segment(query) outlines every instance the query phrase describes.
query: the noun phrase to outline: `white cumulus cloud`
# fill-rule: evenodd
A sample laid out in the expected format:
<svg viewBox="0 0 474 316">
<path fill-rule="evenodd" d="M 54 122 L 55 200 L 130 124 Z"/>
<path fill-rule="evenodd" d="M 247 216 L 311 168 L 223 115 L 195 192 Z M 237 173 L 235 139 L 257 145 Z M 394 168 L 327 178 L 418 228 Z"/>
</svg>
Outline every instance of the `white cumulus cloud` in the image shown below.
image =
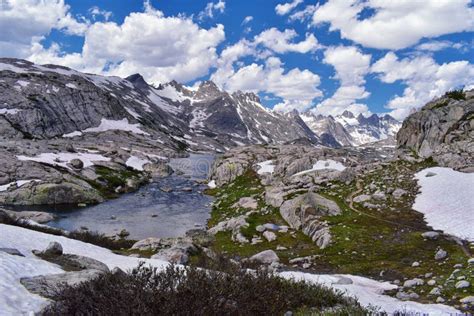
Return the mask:
<svg viewBox="0 0 474 316">
<path fill-rule="evenodd" d="M 324 100 L 316 106 L 313 110 L 316 114 L 332 115 L 336 115 L 348 110 L 356 114 L 363 113 L 368 114 L 368 107 L 364 104 L 358 103 L 358 100 L 365 99 L 371 94 L 365 90 L 365 76 L 369 73 L 370 69 L 371 55 L 362 53 L 357 47 L 351 46 L 329 47 L 324 53 L 324 58 L 323 62 L 334 67 L 335 71 L 334 79 L 339 80 L 340 86 L 330 98 Z"/>
<path fill-rule="evenodd" d="M 23 58 L 27 57 L 30 53 L 31 46 L 41 40 L 54 29 L 62 30 L 64 33 L 75 35 L 82 35 L 87 31 L 88 24 L 84 22 L 80 22 L 71 15 L 69 6 L 65 4 L 63 0 L 8 0 L 0 2 L 0 55 L 9 57 L 13 56 Z"/>
<path fill-rule="evenodd" d="M 114 22 L 98 22 L 91 24 L 85 34 L 84 45 L 81 53 L 62 54 L 58 45 L 46 50 L 37 45 L 29 59 L 36 62 L 52 62 L 82 70 L 124 77 L 137 72 L 141 73 L 148 81 L 157 83 L 174 79 L 180 81 L 185 82 L 207 74 L 211 67 L 215 66 L 217 61 L 216 47 L 225 39 L 224 27 L 220 24 L 210 29 L 201 28 L 189 18 L 180 16 L 176 17 L 167 17 L 160 11 L 153 9 L 149 3 L 145 7 L 145 12 L 138 12 L 130 13 L 121 24 Z"/>
<path fill-rule="evenodd" d="M 360 1 L 356 0 L 332 0 L 318 7 L 314 13 L 312 23 L 316 25 L 324 23 L 329 23 L 331 31 L 340 31 L 341 37 L 358 43 L 367 47 L 396 50 L 408 47 L 417 43 L 420 39 L 437 37 L 446 34 L 465 31 L 472 31 L 474 27 L 474 10 L 470 0 L 428 0 L 424 1 L 402 0 L 395 1 L 377 0 Z M 365 13 L 369 16 L 360 17 Z"/>
<path fill-rule="evenodd" d="M 402 96 L 394 96 L 388 103 L 386 107 L 392 110 L 391 114 L 395 117 L 401 119 L 407 116 L 412 109 L 421 107 L 426 103 L 452 89 L 464 86 L 472 86 L 474 83 L 474 66 L 467 61 L 457 61 L 439 64 L 430 56 L 424 56 L 408 57 L 400 60 L 395 53 L 389 52 L 382 58 L 372 65 L 372 72 L 378 73 L 381 81 L 389 84 L 399 81 L 403 83 L 406 87 Z"/>
<path fill-rule="evenodd" d="M 294 9 L 300 4 L 304 1 L 302 0 L 294 0 L 291 2 L 282 4 L 278 4 L 275 8 L 276 13 L 279 15 L 285 15 L 292 11 Z"/>
</svg>

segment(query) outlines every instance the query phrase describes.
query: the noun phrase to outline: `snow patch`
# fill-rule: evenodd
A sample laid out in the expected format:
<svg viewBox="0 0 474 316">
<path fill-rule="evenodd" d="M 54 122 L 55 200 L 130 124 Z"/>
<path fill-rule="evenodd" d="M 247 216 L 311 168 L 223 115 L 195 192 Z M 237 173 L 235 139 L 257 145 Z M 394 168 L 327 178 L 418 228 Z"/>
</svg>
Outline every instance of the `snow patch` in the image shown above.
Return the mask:
<svg viewBox="0 0 474 316">
<path fill-rule="evenodd" d="M 409 314 L 413 312 L 413 314 L 428 315 L 447 315 L 460 313 L 457 310 L 449 306 L 438 304 L 425 304 L 409 301 L 401 301 L 395 298 L 381 294 L 387 290 L 397 289 L 397 286 L 386 282 L 381 282 L 363 277 L 351 275 L 329 275 L 325 274 L 319 275 L 300 272 L 283 272 L 279 274 L 284 278 L 299 281 L 304 280 L 310 283 L 317 284 L 321 284 L 342 291 L 347 296 L 356 297 L 363 306 L 369 307 L 369 305 L 380 307 L 384 311 L 391 314 L 397 311 L 405 311 Z M 336 284 L 342 279 L 348 278 L 352 280 L 352 284 Z"/>
<path fill-rule="evenodd" d="M 110 158 L 98 154 L 86 153 L 40 153 L 42 154 L 33 157 L 23 156 L 17 156 L 18 160 L 23 161 L 33 161 L 52 165 L 57 166 L 61 166 L 70 169 L 68 165 L 72 159 L 79 159 L 84 163 L 84 168 L 89 167 L 94 165 L 94 162 L 105 161 L 110 161 Z"/>
<path fill-rule="evenodd" d="M 146 159 L 142 159 L 138 157 L 134 156 L 130 156 L 126 162 L 126 166 L 127 166 L 139 171 L 143 171 L 144 170 L 143 167 L 145 164 L 150 163 L 150 161 Z"/>
<path fill-rule="evenodd" d="M 142 125 L 138 124 L 130 124 L 127 118 L 125 118 L 121 120 L 109 120 L 104 118 L 101 120 L 101 124 L 97 127 L 87 129 L 82 132 L 103 132 L 111 130 L 120 130 L 130 132 L 137 134 L 146 135 L 151 135 L 138 128 Z"/>
<path fill-rule="evenodd" d="M 258 163 L 256 164 L 260 167 L 257 172 L 260 175 L 267 173 L 273 174 L 275 165 L 273 165 L 273 161 L 272 160 L 268 160 L 263 162 Z"/>
<path fill-rule="evenodd" d="M 14 115 L 23 110 L 19 109 L 0 109 L 0 114 L 7 114 Z"/>
<path fill-rule="evenodd" d="M 213 189 L 217 187 L 215 180 L 212 180 L 207 184 L 209 188 Z"/>
<path fill-rule="evenodd" d="M 75 84 L 71 83 L 67 83 L 65 86 L 69 88 L 76 89 L 77 89 L 77 86 Z"/>
<path fill-rule="evenodd" d="M 31 180 L 18 180 L 4 185 L 0 185 L 0 192 L 3 192 L 8 190 L 11 186 L 16 185 L 18 188 L 28 183 L 33 182 L 38 182 L 42 181 L 37 179 L 33 179 Z"/>
<path fill-rule="evenodd" d="M 307 170 L 296 173 L 294 176 L 305 174 L 313 171 L 320 170 L 333 170 L 342 171 L 347 168 L 341 163 L 330 159 L 326 160 L 319 160 L 313 165 L 312 169 Z"/>
<path fill-rule="evenodd" d="M 78 136 L 82 136 L 82 132 L 78 131 L 75 131 L 67 134 L 63 134 L 62 137 L 66 138 L 70 138 Z"/>
<path fill-rule="evenodd" d="M 474 173 L 464 173 L 456 171 L 450 168 L 434 167 L 425 169 L 417 173 L 415 177 L 421 187 L 420 192 L 417 196 L 413 205 L 413 209 L 424 214 L 426 222 L 435 229 L 443 230 L 444 232 L 469 241 L 474 241 L 474 200 L 472 196 L 472 188 L 474 184 Z M 434 173 L 434 176 L 427 176 L 428 173 Z"/>
</svg>

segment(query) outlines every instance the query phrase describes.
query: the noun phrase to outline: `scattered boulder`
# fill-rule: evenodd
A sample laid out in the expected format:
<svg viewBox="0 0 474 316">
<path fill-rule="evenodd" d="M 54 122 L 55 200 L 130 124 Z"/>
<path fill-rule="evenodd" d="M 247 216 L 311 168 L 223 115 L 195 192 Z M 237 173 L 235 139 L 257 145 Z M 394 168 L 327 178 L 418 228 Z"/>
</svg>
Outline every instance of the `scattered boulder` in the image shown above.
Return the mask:
<svg viewBox="0 0 474 316">
<path fill-rule="evenodd" d="M 279 258 L 276 253 L 272 250 L 266 250 L 256 254 L 251 257 L 250 258 L 251 261 L 256 261 L 265 264 L 271 264 L 275 262 L 279 262 Z"/>
<path fill-rule="evenodd" d="M 372 198 L 376 200 L 383 201 L 387 199 L 385 192 L 381 191 L 376 191 L 373 195 L 372 193 Z"/>
<path fill-rule="evenodd" d="M 448 254 L 445 250 L 441 249 L 440 249 L 436 252 L 435 256 L 435 260 L 442 260 L 446 258 Z"/>
<path fill-rule="evenodd" d="M 240 208 L 238 207 L 242 208 L 254 210 L 258 208 L 258 204 L 256 200 L 254 198 L 250 197 L 243 197 L 239 199 L 239 201 L 234 204 L 233 207 Z"/>
<path fill-rule="evenodd" d="M 470 287 L 470 282 L 463 280 L 459 281 L 455 284 L 456 289 L 459 289 L 466 288 Z"/>
<path fill-rule="evenodd" d="M 49 256 L 59 256 L 63 254 L 63 249 L 61 244 L 57 242 L 53 241 L 54 242 L 50 242 L 46 249 L 42 252 L 41 253 L 42 255 Z"/>
<path fill-rule="evenodd" d="M 171 263 L 178 264 L 187 264 L 189 260 L 189 257 L 187 253 L 184 249 L 178 248 L 172 247 L 174 248 L 164 249 L 160 250 L 159 252 L 151 257 L 153 259 L 157 259 L 166 261 Z"/>
<path fill-rule="evenodd" d="M 276 234 L 270 231 L 265 231 L 263 234 L 263 238 L 264 236 L 266 240 L 267 238 L 267 241 L 271 242 L 277 239 L 277 238 Z"/>
<path fill-rule="evenodd" d="M 75 158 L 77 159 L 72 159 L 69 163 L 70 166 L 75 169 L 79 170 L 83 169 L 84 165 L 83 161 L 79 159 Z"/>
<path fill-rule="evenodd" d="M 403 285 L 405 287 L 410 287 L 419 286 L 424 284 L 424 282 L 423 280 L 418 278 L 413 278 L 415 279 L 407 280 L 405 281 Z"/>
<path fill-rule="evenodd" d="M 392 196 L 396 199 L 398 199 L 408 194 L 409 193 L 405 190 L 400 188 L 395 189 L 392 193 Z"/>
<path fill-rule="evenodd" d="M 364 195 L 359 195 L 353 198 L 353 201 L 357 203 L 361 203 L 367 201 L 371 199 L 371 196 L 370 195 L 362 194 Z"/>
<path fill-rule="evenodd" d="M 441 294 L 441 290 L 437 287 L 434 287 L 429 293 L 429 295 L 437 296 Z"/>
<path fill-rule="evenodd" d="M 469 296 L 465 297 L 461 299 L 460 300 L 461 303 L 470 304 L 474 304 L 474 296 Z"/>
<path fill-rule="evenodd" d="M 438 232 L 434 231 L 428 231 L 430 232 L 425 232 L 421 234 L 423 238 L 433 240 L 439 239 L 438 238 L 440 234 Z"/>
</svg>

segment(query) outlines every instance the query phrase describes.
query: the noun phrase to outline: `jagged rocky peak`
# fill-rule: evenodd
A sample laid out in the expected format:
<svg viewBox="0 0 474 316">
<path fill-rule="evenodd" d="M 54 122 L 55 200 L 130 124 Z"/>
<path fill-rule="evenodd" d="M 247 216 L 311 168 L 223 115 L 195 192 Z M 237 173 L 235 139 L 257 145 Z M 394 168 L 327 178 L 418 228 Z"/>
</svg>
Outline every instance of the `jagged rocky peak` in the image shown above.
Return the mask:
<svg viewBox="0 0 474 316">
<path fill-rule="evenodd" d="M 350 111 L 346 110 L 341 114 L 343 117 L 350 118 L 354 118 L 354 114 Z"/>
<path fill-rule="evenodd" d="M 259 96 L 252 92 L 242 92 L 240 89 L 232 94 L 233 97 L 238 99 L 240 100 L 251 101 L 259 103 L 261 103 Z"/>
<path fill-rule="evenodd" d="M 149 86 L 141 74 L 137 73 L 124 78 L 133 84 L 134 86 L 135 87 L 139 89 L 147 89 Z"/>
<path fill-rule="evenodd" d="M 210 81 L 203 81 L 199 86 L 195 94 L 196 98 L 201 99 L 205 99 L 216 98 L 222 95 L 223 93 L 219 88 L 214 82 L 209 80 Z"/>
</svg>

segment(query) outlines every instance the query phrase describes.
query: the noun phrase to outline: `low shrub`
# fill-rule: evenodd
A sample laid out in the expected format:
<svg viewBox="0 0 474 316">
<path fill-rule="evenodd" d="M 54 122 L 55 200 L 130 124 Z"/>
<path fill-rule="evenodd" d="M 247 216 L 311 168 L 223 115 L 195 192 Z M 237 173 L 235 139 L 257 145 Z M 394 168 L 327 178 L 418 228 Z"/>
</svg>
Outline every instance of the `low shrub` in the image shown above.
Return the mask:
<svg viewBox="0 0 474 316">
<path fill-rule="evenodd" d="M 445 93 L 445 97 L 446 96 L 452 99 L 457 100 L 465 100 L 466 98 L 465 94 L 462 88 L 458 90 L 452 90 Z"/>
<path fill-rule="evenodd" d="M 319 285 L 286 280 L 260 269 L 250 272 L 245 269 L 232 269 L 226 273 L 190 267 L 185 268 L 171 265 L 161 271 L 147 267 L 142 264 L 130 273 L 107 273 L 87 283 L 82 283 L 75 287 L 63 285 L 53 297 L 53 303 L 44 310 L 44 315 L 243 315 L 282 315 L 288 311 L 300 312 L 302 311 L 314 313 L 327 312 L 332 315 L 342 315 L 338 311 L 348 315 L 365 315 L 368 311 L 361 307 L 354 299 L 345 297 L 340 293 Z"/>
</svg>

